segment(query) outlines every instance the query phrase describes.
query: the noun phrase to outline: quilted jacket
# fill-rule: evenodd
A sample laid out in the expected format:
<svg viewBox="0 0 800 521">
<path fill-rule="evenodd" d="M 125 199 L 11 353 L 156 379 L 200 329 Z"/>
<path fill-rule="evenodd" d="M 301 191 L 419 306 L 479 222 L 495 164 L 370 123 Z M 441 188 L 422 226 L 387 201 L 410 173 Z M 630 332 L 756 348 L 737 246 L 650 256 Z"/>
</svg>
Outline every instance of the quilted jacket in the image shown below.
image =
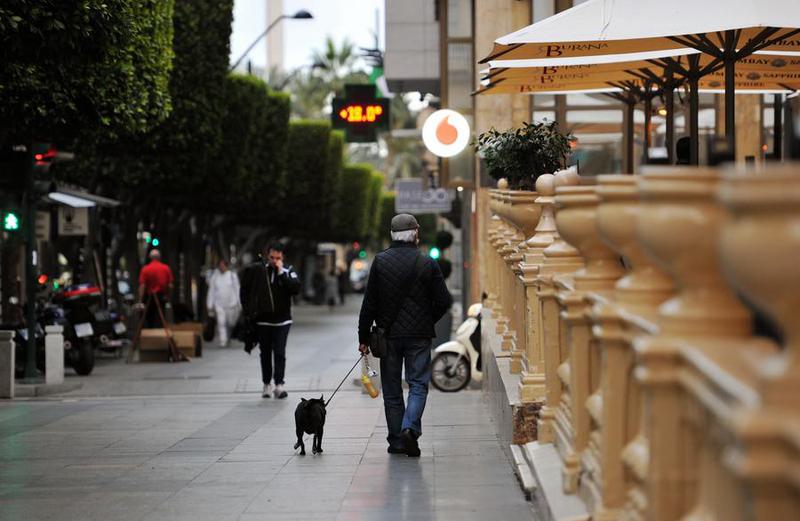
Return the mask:
<svg viewBox="0 0 800 521">
<path fill-rule="evenodd" d="M 413 243 L 393 242 L 390 248 L 378 254 L 372 264 L 360 314 L 358 331 L 360 344 L 368 344 L 370 330 L 373 323 L 385 329 L 391 320 L 392 313 L 399 308 L 396 318 L 389 331 L 389 338 L 435 338 L 434 325 L 452 305 L 452 298 L 445 284 L 440 268 L 434 260 L 426 256 L 419 275 L 402 303 L 398 302 L 402 297 L 403 290 L 410 282 L 415 267 L 418 250 Z"/>
</svg>

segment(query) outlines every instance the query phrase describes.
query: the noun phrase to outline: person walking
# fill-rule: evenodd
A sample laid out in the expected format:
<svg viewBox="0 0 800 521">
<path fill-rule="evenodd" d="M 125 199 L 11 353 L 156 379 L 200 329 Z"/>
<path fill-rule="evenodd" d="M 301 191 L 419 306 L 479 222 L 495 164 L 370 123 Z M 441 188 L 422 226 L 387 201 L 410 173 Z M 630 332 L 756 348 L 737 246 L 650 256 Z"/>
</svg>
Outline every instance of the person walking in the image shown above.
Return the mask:
<svg viewBox="0 0 800 521">
<path fill-rule="evenodd" d="M 413 215 L 399 214 L 391 219 L 391 247 L 377 255 L 371 266 L 358 324 L 359 350 L 362 354 L 369 353 L 370 333 L 373 323 L 385 330 L 388 341 L 387 353 L 380 358 L 380 364 L 385 416 L 388 430 L 388 453 L 393 454 L 405 454 L 410 457 L 420 457 L 418 439 L 422 433 L 421 421 L 425 406 L 431 374 L 431 339 L 435 336 L 434 325 L 452 305 L 452 298 L 446 286 L 438 264 L 418 251 L 419 226 Z M 409 388 L 407 404 L 404 400 L 401 378 L 403 368 Z"/>
<path fill-rule="evenodd" d="M 253 332 L 252 336 L 255 344 L 259 345 L 263 388 L 261 397 L 268 398 L 273 395 L 280 399 L 286 398 L 288 394 L 284 388 L 284 383 L 286 356 L 286 346 L 292 321 L 291 311 L 292 297 L 300 292 L 301 282 L 298 274 L 289 266 L 284 266 L 283 245 L 275 243 L 264 248 L 262 258 L 248 267 L 243 274 L 240 292 L 240 299 L 247 325 Z M 249 353 L 253 346 L 248 340 L 244 349 Z M 272 386 L 273 376 L 275 387 Z"/>
<path fill-rule="evenodd" d="M 339 302 L 340 298 L 339 293 L 339 283 L 336 272 L 336 269 L 334 265 L 328 272 L 325 278 L 325 301 L 332 312 Z"/>
<path fill-rule="evenodd" d="M 155 298 L 166 319 L 166 304 L 173 290 L 174 278 L 170 267 L 161 261 L 160 250 L 154 249 L 149 252 L 150 262 L 140 270 L 139 285 L 140 306 L 146 309 L 145 321 L 144 326 L 148 328 L 155 328 L 163 326 Z"/>
<path fill-rule="evenodd" d="M 229 328 L 233 328 L 238 320 L 241 309 L 239 297 L 240 289 L 240 283 L 237 274 L 230 269 L 226 259 L 221 259 L 218 264 L 218 269 L 213 272 L 208 283 L 207 304 L 209 315 L 216 318 L 220 344 L 224 347 L 228 347 L 229 337 Z"/>
</svg>

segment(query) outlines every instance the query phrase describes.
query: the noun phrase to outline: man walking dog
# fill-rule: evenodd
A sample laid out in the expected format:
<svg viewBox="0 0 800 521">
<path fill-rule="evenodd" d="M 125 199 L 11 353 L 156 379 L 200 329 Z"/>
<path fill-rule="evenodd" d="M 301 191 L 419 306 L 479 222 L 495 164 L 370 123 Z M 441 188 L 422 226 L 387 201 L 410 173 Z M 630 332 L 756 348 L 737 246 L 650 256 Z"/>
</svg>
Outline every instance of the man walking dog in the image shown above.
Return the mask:
<svg viewBox="0 0 800 521">
<path fill-rule="evenodd" d="M 280 399 L 287 398 L 287 393 L 284 389 L 285 356 L 287 339 L 292 322 L 291 309 L 291 298 L 300 291 L 301 280 L 291 267 L 285 267 L 283 259 L 283 246 L 276 243 L 265 248 L 261 259 L 249 266 L 243 274 L 240 292 L 240 298 L 248 327 L 253 331 L 253 340 L 259 345 L 263 387 L 262 397 L 268 398 L 273 395 L 272 379 L 274 367 L 274 396 Z M 253 346 L 250 340 L 244 344 L 248 354 Z"/>
<path fill-rule="evenodd" d="M 384 406 L 388 430 L 388 453 L 393 454 L 406 454 L 410 457 L 420 457 L 420 451 L 417 439 L 422 433 L 421 419 L 423 414 L 431 375 L 431 339 L 435 336 L 434 325 L 452 305 L 452 298 L 446 286 L 438 264 L 418 251 L 419 226 L 414 216 L 400 213 L 391 220 L 392 245 L 388 249 L 378 254 L 372 264 L 360 313 L 358 331 L 360 353 L 369 353 L 370 333 L 373 323 L 387 332 L 387 352 L 380 358 L 380 364 Z M 401 378 L 403 367 L 409 388 L 408 402 L 404 402 Z"/>
</svg>

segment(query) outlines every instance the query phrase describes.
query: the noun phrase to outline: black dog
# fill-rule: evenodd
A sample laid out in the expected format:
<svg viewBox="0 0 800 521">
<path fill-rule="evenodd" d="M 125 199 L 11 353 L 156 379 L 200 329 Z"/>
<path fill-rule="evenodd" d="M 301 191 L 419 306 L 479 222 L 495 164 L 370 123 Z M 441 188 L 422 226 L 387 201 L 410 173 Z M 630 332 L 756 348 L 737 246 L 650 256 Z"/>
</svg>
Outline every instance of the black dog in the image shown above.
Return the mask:
<svg viewBox="0 0 800 521">
<path fill-rule="evenodd" d="M 308 400 L 302 398 L 296 409 L 295 414 L 297 441 L 293 449 L 301 448 L 300 455 L 306 455 L 305 448 L 302 437 L 304 433 L 314 435 L 312 446 L 312 453 L 315 454 L 324 452 L 321 445 L 326 414 L 325 402 L 322 395 L 319 399 L 312 399 Z"/>
</svg>

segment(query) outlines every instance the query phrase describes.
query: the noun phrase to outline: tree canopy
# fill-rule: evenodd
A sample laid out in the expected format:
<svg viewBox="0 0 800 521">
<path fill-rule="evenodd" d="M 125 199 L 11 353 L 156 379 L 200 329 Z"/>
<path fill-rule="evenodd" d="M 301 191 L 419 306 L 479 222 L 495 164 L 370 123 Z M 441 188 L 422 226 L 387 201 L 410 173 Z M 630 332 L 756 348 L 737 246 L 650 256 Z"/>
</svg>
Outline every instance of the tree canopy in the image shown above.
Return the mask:
<svg viewBox="0 0 800 521">
<path fill-rule="evenodd" d="M 57 0 L 5 0 L 0 7 L 0 108 L 0 142 L 53 141 L 66 144 L 80 134 L 99 130 L 109 136 L 147 131 L 166 118 L 171 109 L 170 93 L 167 87 L 173 60 L 173 0 L 154 2 L 147 0 L 87 0 L 80 2 L 65 2 Z"/>
</svg>

